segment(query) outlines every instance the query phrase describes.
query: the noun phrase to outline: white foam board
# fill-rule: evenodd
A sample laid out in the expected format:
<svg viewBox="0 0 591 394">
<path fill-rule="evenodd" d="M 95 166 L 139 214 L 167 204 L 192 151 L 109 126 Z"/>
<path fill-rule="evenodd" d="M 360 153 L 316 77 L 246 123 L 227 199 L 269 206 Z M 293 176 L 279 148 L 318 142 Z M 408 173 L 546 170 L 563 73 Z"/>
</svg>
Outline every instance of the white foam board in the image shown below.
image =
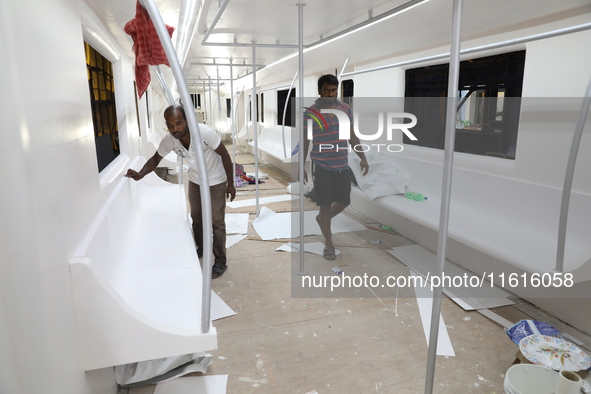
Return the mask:
<svg viewBox="0 0 591 394">
<path fill-rule="evenodd" d="M 455 301 L 462 300 L 462 303 L 458 303 L 462 308 L 470 310 L 484 309 L 515 304 L 508 298 L 512 294 L 497 286 L 493 286 L 485 279 L 481 287 L 474 287 L 470 286 L 464 287 L 444 287 L 443 292 Z M 424 277 L 433 276 L 437 272 L 436 263 L 437 258 L 436 254 L 418 245 L 406 245 L 387 251 L 404 264 Z M 474 274 L 462 268 L 447 259 L 445 265 L 444 274 L 451 277 L 468 275 L 468 277 L 474 276 Z"/>
<path fill-rule="evenodd" d="M 245 234 L 232 234 L 226 236 L 226 247 L 227 249 L 239 242 L 247 237 L 247 235 Z"/>
<path fill-rule="evenodd" d="M 316 254 L 322 256 L 324 255 L 324 249 L 325 245 L 320 242 L 312 242 L 308 243 L 304 243 L 304 251 L 310 253 Z M 300 250 L 300 243 L 295 243 L 289 242 L 276 249 L 277 251 L 296 252 Z M 339 255 L 341 252 L 335 248 L 335 255 Z"/>
<path fill-rule="evenodd" d="M 259 217 L 253 221 L 253 226 L 259 235 L 264 240 L 278 239 L 285 238 L 291 238 L 299 236 L 300 226 L 299 212 L 291 212 L 277 213 L 264 206 L 260 212 Z M 331 228 L 333 234 L 344 232 L 365 230 L 368 228 L 343 214 L 339 214 L 332 219 Z M 322 234 L 319 226 L 316 221 L 316 217 L 320 211 L 317 210 L 304 212 L 304 235 L 318 235 Z"/>
<path fill-rule="evenodd" d="M 259 204 L 266 204 L 270 203 L 286 201 L 294 199 L 299 199 L 299 196 L 295 196 L 290 194 L 281 195 L 262 197 L 259 198 Z M 252 206 L 256 205 L 256 199 L 245 199 L 247 200 L 242 200 L 230 202 L 225 205 L 231 208 L 240 208 L 245 207 Z"/>
<path fill-rule="evenodd" d="M 248 231 L 249 215 L 248 213 L 226 213 L 225 216 L 226 230 L 226 234 L 247 234 Z"/>
<path fill-rule="evenodd" d="M 211 300 L 211 309 L 210 316 L 212 321 L 216 320 L 235 315 L 236 313 L 223 301 L 219 295 L 212 291 Z"/>
<path fill-rule="evenodd" d="M 432 311 L 433 305 L 433 293 L 427 283 L 422 287 L 418 286 L 414 288 L 421 318 L 423 328 L 427 343 L 429 344 Z M 440 313 L 440 318 L 438 330 L 437 350 L 435 355 L 446 356 L 450 356 L 454 357 L 455 353 L 446 327 L 443 318 Z M 411 271 L 411 275 L 418 275 L 416 272 Z"/>
<path fill-rule="evenodd" d="M 226 391 L 228 375 L 213 375 L 211 376 L 207 376 L 183 377 L 157 384 L 153 394 L 226 394 Z"/>
</svg>

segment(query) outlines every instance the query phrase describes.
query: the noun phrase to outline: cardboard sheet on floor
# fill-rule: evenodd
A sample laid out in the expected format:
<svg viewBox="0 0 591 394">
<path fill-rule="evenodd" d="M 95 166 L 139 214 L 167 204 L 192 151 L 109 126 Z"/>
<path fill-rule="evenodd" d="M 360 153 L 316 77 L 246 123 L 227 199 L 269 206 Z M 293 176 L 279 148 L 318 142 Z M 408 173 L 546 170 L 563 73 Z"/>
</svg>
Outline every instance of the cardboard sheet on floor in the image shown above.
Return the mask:
<svg viewBox="0 0 591 394">
<path fill-rule="evenodd" d="M 464 287 L 445 287 L 443 291 L 449 297 L 466 310 L 473 310 L 491 308 L 515 304 L 509 298 L 512 294 L 496 286 L 491 286 L 490 282 L 485 281 L 482 287 L 474 287 L 470 286 Z M 397 247 L 387 251 L 411 269 L 424 277 L 435 275 L 436 269 L 436 254 L 418 245 L 409 245 L 405 246 Z M 450 261 L 446 260 L 444 275 L 452 277 L 468 275 L 469 278 L 475 275 Z"/>
<path fill-rule="evenodd" d="M 214 375 L 210 376 L 199 376 L 183 377 L 157 384 L 153 394 L 226 394 L 226 391 L 228 375 Z"/>
<path fill-rule="evenodd" d="M 221 297 L 212 290 L 211 298 L 211 302 L 210 317 L 212 321 L 227 317 L 232 316 L 237 313 L 231 309 L 221 298 Z"/>
<path fill-rule="evenodd" d="M 290 195 L 289 193 L 284 195 L 279 195 L 263 197 L 259 198 L 259 204 L 265 204 L 277 202 L 288 201 L 294 199 L 299 199 L 299 196 Z M 230 202 L 225 205 L 231 208 L 239 208 L 251 206 L 256 206 L 256 199 L 248 199 L 246 200 L 242 200 Z"/>
<path fill-rule="evenodd" d="M 265 240 L 299 237 L 299 212 L 293 212 L 277 213 L 264 206 L 260 212 L 259 217 L 253 221 L 253 226 L 261 238 Z M 341 213 L 333 218 L 331 225 L 331 229 L 333 234 L 344 232 L 366 230 L 367 228 L 363 225 Z M 322 235 L 321 231 L 316 221 L 316 217 L 320 211 L 304 211 L 304 235 Z"/>
<path fill-rule="evenodd" d="M 304 251 L 310 253 L 316 254 L 322 256 L 323 256 L 324 244 L 320 242 L 311 242 L 309 243 L 304 243 Z M 300 243 L 293 243 L 289 242 L 276 249 L 277 251 L 296 252 L 300 250 Z M 340 255 L 340 251 L 335 249 L 335 255 Z"/>
<path fill-rule="evenodd" d="M 248 231 L 249 215 L 248 213 L 226 213 L 225 216 L 226 230 L 226 234 L 247 234 Z"/>
<path fill-rule="evenodd" d="M 426 339 L 428 346 L 429 342 L 431 321 L 433 302 L 433 294 L 428 283 L 423 287 L 415 286 L 415 292 L 421 318 Z M 450 356 L 454 357 L 455 353 L 446 327 L 443 318 L 440 314 L 437 348 L 436 354 L 442 356 Z M 410 275 L 419 275 L 411 270 Z"/>
</svg>

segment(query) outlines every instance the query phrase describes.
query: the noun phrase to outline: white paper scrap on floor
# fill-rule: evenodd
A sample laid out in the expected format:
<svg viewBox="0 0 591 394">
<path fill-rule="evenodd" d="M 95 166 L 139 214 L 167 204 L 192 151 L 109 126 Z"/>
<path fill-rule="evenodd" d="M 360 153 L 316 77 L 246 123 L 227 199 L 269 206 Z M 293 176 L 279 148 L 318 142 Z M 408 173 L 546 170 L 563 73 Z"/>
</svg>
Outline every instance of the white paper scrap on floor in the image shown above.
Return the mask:
<svg viewBox="0 0 591 394">
<path fill-rule="evenodd" d="M 228 375 L 214 375 L 212 376 L 200 376 L 184 377 L 157 384 L 155 389 L 154 394 L 226 394 L 226 390 Z"/>
<path fill-rule="evenodd" d="M 299 236 L 300 229 L 299 216 L 298 212 L 277 213 L 265 207 L 263 207 L 258 218 L 253 221 L 253 226 L 259 235 L 263 240 L 267 240 L 289 238 Z M 348 217 L 343 214 L 339 214 L 332 219 L 331 228 L 333 234 L 344 232 L 366 230 L 365 226 Z M 322 235 L 321 231 L 316 221 L 316 217 L 320 211 L 304 211 L 304 235 Z"/>
</svg>

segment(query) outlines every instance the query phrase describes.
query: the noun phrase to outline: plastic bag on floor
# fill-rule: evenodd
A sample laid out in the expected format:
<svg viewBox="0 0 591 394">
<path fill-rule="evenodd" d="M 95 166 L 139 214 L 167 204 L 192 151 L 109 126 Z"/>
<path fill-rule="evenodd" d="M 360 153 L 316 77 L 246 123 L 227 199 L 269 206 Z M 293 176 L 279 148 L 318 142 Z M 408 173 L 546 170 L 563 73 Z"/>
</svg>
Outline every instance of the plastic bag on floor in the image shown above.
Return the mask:
<svg viewBox="0 0 591 394">
<path fill-rule="evenodd" d="M 197 372 L 205 373 L 208 367 L 213 361 L 213 357 L 209 354 L 201 352 L 184 355 L 121 365 L 115 367 L 115 377 L 118 384 L 122 387 L 136 387 L 158 383 L 188 374 L 188 373 Z"/>
<path fill-rule="evenodd" d="M 396 163 L 392 157 L 378 152 L 371 151 L 365 153 L 369 166 L 369 173 L 363 176 L 359 165 L 361 160 L 355 153 L 349 153 L 349 164 L 359 188 L 372 200 L 378 197 L 396 194 L 405 193 L 412 181 L 413 176 L 406 168 Z"/>
<path fill-rule="evenodd" d="M 506 330 L 507 335 L 509 336 L 511 340 L 519 346 L 521 340 L 526 337 L 531 335 L 538 334 L 553 336 L 560 336 L 560 332 L 555 328 L 546 322 L 530 320 L 521 320 L 515 324 L 511 327 Z"/>
<path fill-rule="evenodd" d="M 300 182 L 292 182 L 294 183 L 289 183 L 286 189 L 289 194 L 299 194 L 300 192 Z M 312 190 L 313 186 L 313 182 L 307 182 L 309 183 L 304 183 L 304 194 L 307 194 Z"/>
</svg>

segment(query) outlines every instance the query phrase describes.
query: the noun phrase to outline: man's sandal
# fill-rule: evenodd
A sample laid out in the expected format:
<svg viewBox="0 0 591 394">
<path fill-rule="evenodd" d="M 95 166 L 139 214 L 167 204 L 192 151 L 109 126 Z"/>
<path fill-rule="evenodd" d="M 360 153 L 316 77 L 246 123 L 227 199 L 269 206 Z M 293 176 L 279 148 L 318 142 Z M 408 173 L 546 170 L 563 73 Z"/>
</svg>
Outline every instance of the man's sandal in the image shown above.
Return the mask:
<svg viewBox="0 0 591 394">
<path fill-rule="evenodd" d="M 335 250 L 334 246 L 325 246 L 323 251 L 323 255 L 324 259 L 329 260 L 335 260 L 336 256 L 335 254 Z"/>
<path fill-rule="evenodd" d="M 215 279 L 221 277 L 228 268 L 228 266 L 226 265 L 222 265 L 214 264 L 212 268 L 212 279 Z"/>
</svg>

